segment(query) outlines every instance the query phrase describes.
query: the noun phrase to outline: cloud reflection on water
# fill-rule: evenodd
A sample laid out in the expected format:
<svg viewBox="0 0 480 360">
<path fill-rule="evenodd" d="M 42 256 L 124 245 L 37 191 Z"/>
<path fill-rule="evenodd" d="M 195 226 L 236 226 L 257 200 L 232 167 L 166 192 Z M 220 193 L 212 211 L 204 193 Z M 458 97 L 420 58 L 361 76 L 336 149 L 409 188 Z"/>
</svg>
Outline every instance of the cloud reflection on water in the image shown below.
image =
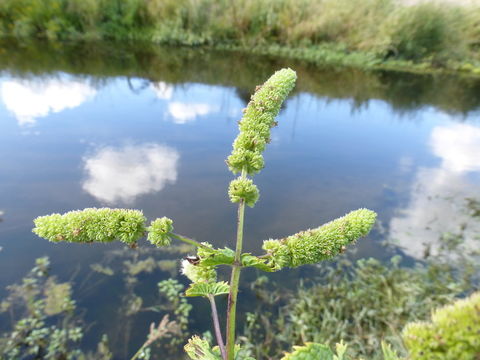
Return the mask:
<svg viewBox="0 0 480 360">
<path fill-rule="evenodd" d="M 480 128 L 467 124 L 457 124 L 449 126 L 438 126 L 433 129 L 430 138 L 430 146 L 434 154 L 443 160 L 438 168 L 420 168 L 411 189 L 410 203 L 407 207 L 401 210 L 398 216 L 393 218 L 390 223 L 390 237 L 399 243 L 408 255 L 419 258 L 423 255 L 427 245 L 434 254 L 440 243 L 440 236 L 447 232 L 456 234 L 463 233 L 466 240 L 465 245 L 471 248 L 480 246 L 480 241 L 476 238 L 480 232 L 480 221 L 470 216 L 466 208 L 466 198 L 480 198 L 480 187 L 471 180 L 471 176 L 478 176 L 480 171 Z"/>
<path fill-rule="evenodd" d="M 174 184 L 177 179 L 177 169 L 180 156 L 175 149 L 163 145 L 153 144 L 143 144 L 141 145 L 127 145 L 119 148 L 107 147 L 102 148 L 90 156 L 84 158 L 84 167 L 87 177 L 83 184 L 83 189 L 101 202 L 109 204 L 122 203 L 131 204 L 138 196 L 160 191 L 168 184 Z"/>
<path fill-rule="evenodd" d="M 165 114 L 167 119 L 172 121 L 176 124 L 184 124 L 195 121 L 199 117 L 220 111 L 220 108 L 216 103 L 223 93 L 225 89 L 201 84 L 190 84 L 186 86 L 176 86 L 163 82 L 156 82 L 151 84 L 150 88 L 158 99 L 166 101 Z M 197 101 L 192 101 L 193 98 Z"/>
<path fill-rule="evenodd" d="M 170 115 L 173 119 L 174 123 L 179 124 L 184 124 L 191 121 L 195 120 L 199 116 L 206 115 L 217 110 L 217 109 L 209 104 L 199 103 L 188 103 L 176 102 L 172 102 L 168 104 L 168 111 Z"/>
<path fill-rule="evenodd" d="M 7 80 L 2 82 L 0 89 L 1 96 L 6 107 L 9 111 L 13 113 L 17 121 L 20 126 L 35 124 L 38 118 L 45 117 L 52 113 L 60 112 L 66 109 L 75 108 L 95 96 L 96 90 L 86 83 L 71 79 L 34 79 L 32 80 Z"/>
</svg>

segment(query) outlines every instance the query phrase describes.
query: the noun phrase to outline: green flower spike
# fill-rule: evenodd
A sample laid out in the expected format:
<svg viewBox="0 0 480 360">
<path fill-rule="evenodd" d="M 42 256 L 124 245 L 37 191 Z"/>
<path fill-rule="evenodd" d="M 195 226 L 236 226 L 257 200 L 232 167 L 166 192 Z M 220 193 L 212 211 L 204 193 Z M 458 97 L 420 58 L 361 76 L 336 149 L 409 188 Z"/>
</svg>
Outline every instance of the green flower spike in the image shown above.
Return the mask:
<svg viewBox="0 0 480 360">
<path fill-rule="evenodd" d="M 284 267 L 296 267 L 301 265 L 317 263 L 334 257 L 345 250 L 347 245 L 361 237 L 366 236 L 374 225 L 376 218 L 376 213 L 367 209 L 361 209 L 351 212 L 344 216 L 315 229 L 304 231 L 280 240 L 270 240 L 264 241 L 263 248 L 270 256 L 269 265 L 279 270 Z"/>
<path fill-rule="evenodd" d="M 240 177 L 231 181 L 228 192 L 230 199 L 232 203 L 238 203 L 243 199 L 248 206 L 253 207 L 259 198 L 259 191 L 256 185 L 254 185 L 252 179 L 244 179 Z"/>
<path fill-rule="evenodd" d="M 233 173 L 241 172 L 244 167 L 248 174 L 252 175 L 258 172 L 263 168 L 264 164 L 263 158 L 261 154 L 270 140 L 270 131 L 271 127 L 275 126 L 275 118 L 278 114 L 282 104 L 295 85 L 296 77 L 296 73 L 290 69 L 282 69 L 274 74 L 261 86 L 257 87 L 256 91 L 244 112 L 244 115 L 239 125 L 240 133 L 234 142 L 232 154 L 228 157 L 227 162 L 230 169 Z"/>
<path fill-rule="evenodd" d="M 35 227 L 32 231 L 39 236 L 53 242 L 58 242 L 62 241 L 83 243 L 100 242 L 110 242 L 115 240 L 119 240 L 125 243 L 133 246 L 144 234 L 146 220 L 141 211 L 136 210 L 101 208 L 86 208 L 88 209 L 68 212 L 64 214 L 55 214 L 39 217 L 34 220 Z"/>
<path fill-rule="evenodd" d="M 147 228 L 148 234 L 147 240 L 154 245 L 158 247 L 169 246 L 171 242 L 171 238 L 170 237 L 173 230 L 172 220 L 166 217 L 162 217 L 155 220 L 151 222 L 150 226 Z"/>
</svg>

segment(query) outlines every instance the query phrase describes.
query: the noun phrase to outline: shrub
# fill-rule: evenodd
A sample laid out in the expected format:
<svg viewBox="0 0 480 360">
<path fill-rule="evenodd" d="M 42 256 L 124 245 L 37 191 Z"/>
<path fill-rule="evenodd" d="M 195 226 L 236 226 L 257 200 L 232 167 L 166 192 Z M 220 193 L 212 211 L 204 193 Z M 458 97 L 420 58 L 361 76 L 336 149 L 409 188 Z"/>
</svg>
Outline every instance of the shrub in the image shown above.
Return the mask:
<svg viewBox="0 0 480 360">
<path fill-rule="evenodd" d="M 423 359 L 436 360 L 449 359 L 462 360 L 477 359 L 480 355 L 480 293 L 477 293 L 464 300 L 459 300 L 453 304 L 436 310 L 432 315 L 431 322 L 423 322 L 413 323 L 406 326 L 403 332 L 403 338 L 412 360 Z"/>
<path fill-rule="evenodd" d="M 384 25 L 386 34 L 389 39 L 389 47 L 399 57 L 405 59 L 417 60 L 428 57 L 436 57 L 437 59 L 444 57 L 457 58 L 465 53 L 466 45 L 464 37 L 461 31 L 462 12 L 457 8 L 442 4 L 442 5 L 431 3 L 423 3 L 418 5 L 398 9 L 391 17 L 389 17 Z"/>
</svg>

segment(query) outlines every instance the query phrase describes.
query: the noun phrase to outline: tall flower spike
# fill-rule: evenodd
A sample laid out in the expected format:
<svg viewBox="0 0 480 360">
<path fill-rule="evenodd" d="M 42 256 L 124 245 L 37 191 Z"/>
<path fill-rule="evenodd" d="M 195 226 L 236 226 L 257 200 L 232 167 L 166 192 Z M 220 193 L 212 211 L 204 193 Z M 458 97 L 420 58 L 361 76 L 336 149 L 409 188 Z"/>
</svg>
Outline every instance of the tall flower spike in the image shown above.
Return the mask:
<svg viewBox="0 0 480 360">
<path fill-rule="evenodd" d="M 269 265 L 278 270 L 284 267 L 296 267 L 301 265 L 317 263 L 321 261 L 333 258 L 338 254 L 344 251 L 346 246 L 359 238 L 367 235 L 375 223 L 377 213 L 367 209 L 359 209 L 315 229 L 300 232 L 280 240 L 270 240 L 264 241 L 263 248 L 270 256 Z"/>
<path fill-rule="evenodd" d="M 64 214 L 55 214 L 39 217 L 34 220 L 35 227 L 32 231 L 39 236 L 53 242 L 57 242 L 61 241 L 85 243 L 98 242 L 110 242 L 115 240 L 119 240 L 127 244 L 132 245 L 136 243 L 144 234 L 146 220 L 141 211 L 136 210 L 101 208 L 86 208 L 88 209 L 68 212 Z"/>
<path fill-rule="evenodd" d="M 264 164 L 263 158 L 261 154 L 270 140 L 270 131 L 271 127 L 275 126 L 275 118 L 278 114 L 283 102 L 295 85 L 296 77 L 295 71 L 288 69 L 283 69 L 273 74 L 263 85 L 258 87 L 245 110 L 244 115 L 239 125 L 240 133 L 234 143 L 232 154 L 228 157 L 227 162 L 230 169 L 234 174 L 240 172 L 245 168 L 248 174 L 252 175 L 258 172 L 263 168 Z"/>
</svg>

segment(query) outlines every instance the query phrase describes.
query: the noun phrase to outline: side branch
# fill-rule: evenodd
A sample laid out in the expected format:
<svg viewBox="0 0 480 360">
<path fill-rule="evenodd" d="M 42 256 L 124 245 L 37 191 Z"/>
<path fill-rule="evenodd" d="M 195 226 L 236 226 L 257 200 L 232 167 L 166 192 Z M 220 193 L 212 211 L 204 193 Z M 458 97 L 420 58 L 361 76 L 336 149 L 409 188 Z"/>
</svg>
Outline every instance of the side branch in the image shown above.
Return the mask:
<svg viewBox="0 0 480 360">
<path fill-rule="evenodd" d="M 192 239 L 176 234 L 172 233 L 170 233 L 169 236 L 176 239 L 181 241 L 199 248 L 202 248 L 208 250 L 212 250 L 209 247 Z"/>
<path fill-rule="evenodd" d="M 213 295 L 209 295 L 208 298 L 210 302 L 211 305 L 212 317 L 217 343 L 220 349 L 222 357 L 222 359 L 226 360 L 227 358 L 225 347 L 220 327 L 218 313 L 214 297 Z"/>
</svg>

